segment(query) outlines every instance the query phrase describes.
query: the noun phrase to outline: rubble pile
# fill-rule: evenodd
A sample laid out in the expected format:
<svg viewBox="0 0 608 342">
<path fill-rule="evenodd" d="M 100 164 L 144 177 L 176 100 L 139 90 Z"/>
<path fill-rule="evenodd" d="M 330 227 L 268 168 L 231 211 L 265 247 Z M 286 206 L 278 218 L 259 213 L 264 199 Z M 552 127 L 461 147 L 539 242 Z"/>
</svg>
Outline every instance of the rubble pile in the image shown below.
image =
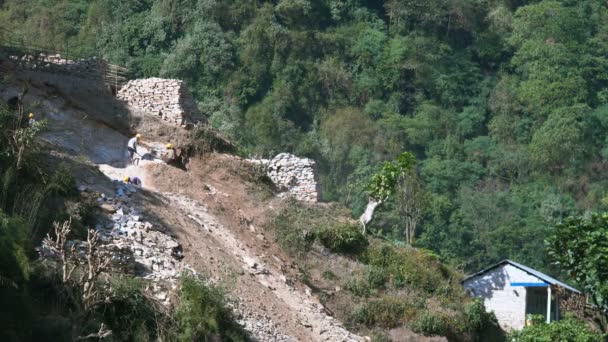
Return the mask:
<svg viewBox="0 0 608 342">
<path fill-rule="evenodd" d="M 275 184 L 279 187 L 284 187 L 288 190 L 288 194 L 293 196 L 299 200 L 309 202 L 318 202 L 317 180 L 316 182 L 315 162 L 307 158 L 300 158 L 294 155 L 286 153 L 281 153 L 268 162 L 268 175 Z"/>
<path fill-rule="evenodd" d="M 149 221 L 144 221 L 138 209 L 130 205 L 130 198 L 137 190 L 136 186 L 115 181 L 116 191 L 114 197 L 107 197 L 102 194 L 98 199 L 101 208 L 111 215 L 111 221 L 105 224 L 98 224 L 96 228 L 105 240 L 121 249 L 127 248 L 132 251 L 135 264 L 135 274 L 156 281 L 163 280 L 174 283 L 187 267 L 180 261 L 183 257 L 182 248 L 175 238 L 155 227 Z"/>
<path fill-rule="evenodd" d="M 195 122 L 201 119 L 195 103 L 192 97 L 187 90 L 183 81 L 174 79 L 150 78 L 145 79 L 138 79 L 127 82 L 117 93 L 117 98 L 123 100 L 130 106 L 146 113 L 160 117 L 164 120 L 176 125 L 184 125 L 189 122 Z"/>
<path fill-rule="evenodd" d="M 297 340 L 290 336 L 282 334 L 279 327 L 268 315 L 260 314 L 250 310 L 247 310 L 244 306 L 239 304 L 244 300 L 240 297 L 238 302 L 232 306 L 237 318 L 238 323 L 241 324 L 250 335 L 254 341 L 264 341 L 287 342 L 296 342 Z"/>
<path fill-rule="evenodd" d="M 148 221 L 143 220 L 139 210 L 131 204 L 131 196 L 139 190 L 135 186 L 115 180 L 114 182 L 116 191 L 112 197 L 100 194 L 97 200 L 99 206 L 109 217 L 108 221 L 98 223 L 95 228 L 102 240 L 101 253 L 111 259 L 112 270 L 132 274 L 152 281 L 148 290 L 165 305 L 170 305 L 169 291 L 176 290 L 178 279 L 185 270 L 195 275 L 196 273 L 192 268 L 182 262 L 183 257 L 182 248 L 176 239 L 163 231 L 162 227 L 156 227 Z M 39 248 L 40 257 L 45 258 L 53 257 L 53 253 L 47 246 L 43 245 Z M 83 256 L 86 249 L 86 241 L 70 241 Z M 80 192 L 87 191 L 86 187 L 79 187 Z"/>
</svg>

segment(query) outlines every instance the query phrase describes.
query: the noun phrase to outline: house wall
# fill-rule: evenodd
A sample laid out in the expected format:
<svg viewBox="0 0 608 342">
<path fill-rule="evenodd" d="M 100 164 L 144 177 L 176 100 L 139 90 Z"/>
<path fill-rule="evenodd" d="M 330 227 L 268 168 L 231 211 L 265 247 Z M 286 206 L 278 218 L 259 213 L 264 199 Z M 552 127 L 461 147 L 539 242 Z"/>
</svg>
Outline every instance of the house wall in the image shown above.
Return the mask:
<svg viewBox="0 0 608 342">
<path fill-rule="evenodd" d="M 509 264 L 505 264 L 478 276 L 467 280 L 463 284 L 465 289 L 473 296 L 483 299 L 486 310 L 494 312 L 500 325 L 504 330 L 521 329 L 525 326 L 526 300 L 526 288 L 519 286 L 511 287 L 510 283 L 535 283 L 542 282 L 542 280 L 519 269 Z"/>
</svg>

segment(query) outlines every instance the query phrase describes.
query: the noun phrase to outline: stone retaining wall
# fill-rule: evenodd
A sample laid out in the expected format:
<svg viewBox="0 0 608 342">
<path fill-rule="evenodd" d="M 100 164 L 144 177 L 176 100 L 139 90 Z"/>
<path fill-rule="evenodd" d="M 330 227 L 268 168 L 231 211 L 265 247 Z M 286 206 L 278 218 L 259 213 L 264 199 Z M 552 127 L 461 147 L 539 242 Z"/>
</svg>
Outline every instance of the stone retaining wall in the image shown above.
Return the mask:
<svg viewBox="0 0 608 342">
<path fill-rule="evenodd" d="M 300 158 L 294 155 L 286 153 L 281 153 L 272 159 L 268 164 L 268 175 L 277 186 L 287 188 L 289 194 L 302 201 L 311 202 L 317 202 L 319 197 L 318 190 L 318 185 L 316 179 L 316 165 L 313 160 L 306 158 Z"/>
<path fill-rule="evenodd" d="M 58 54 L 47 54 L 41 53 L 37 55 L 28 54 L 20 55 L 9 55 L 9 59 L 16 63 L 20 66 L 27 69 L 49 72 L 57 72 L 80 77 L 95 79 L 101 79 L 105 75 L 103 70 L 105 62 L 94 57 L 83 59 L 73 60 L 67 59 Z"/>
<path fill-rule="evenodd" d="M 164 120 L 176 125 L 182 125 L 201 120 L 202 118 L 191 95 L 187 90 L 183 81 L 175 79 L 149 78 L 147 79 L 138 79 L 127 82 L 117 93 L 117 98 L 123 100 L 130 106 L 143 111 L 143 112 L 161 117 Z"/>
</svg>

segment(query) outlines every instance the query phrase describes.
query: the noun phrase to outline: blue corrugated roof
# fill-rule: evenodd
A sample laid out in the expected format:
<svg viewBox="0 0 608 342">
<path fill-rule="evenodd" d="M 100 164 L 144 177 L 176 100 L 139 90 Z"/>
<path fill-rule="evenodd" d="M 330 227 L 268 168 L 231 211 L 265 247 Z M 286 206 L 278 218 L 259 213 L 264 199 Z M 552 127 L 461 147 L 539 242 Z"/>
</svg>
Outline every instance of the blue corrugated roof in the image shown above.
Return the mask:
<svg viewBox="0 0 608 342">
<path fill-rule="evenodd" d="M 549 276 L 539 271 L 533 269 L 527 266 L 523 265 L 511 260 L 506 259 L 502 261 L 487 268 L 468 277 L 463 280 L 463 282 L 470 279 L 486 273 L 486 272 L 504 264 L 509 264 L 522 270 L 548 283 L 552 285 L 557 285 L 564 288 L 577 293 L 581 293 L 580 291 L 572 287 Z"/>
</svg>

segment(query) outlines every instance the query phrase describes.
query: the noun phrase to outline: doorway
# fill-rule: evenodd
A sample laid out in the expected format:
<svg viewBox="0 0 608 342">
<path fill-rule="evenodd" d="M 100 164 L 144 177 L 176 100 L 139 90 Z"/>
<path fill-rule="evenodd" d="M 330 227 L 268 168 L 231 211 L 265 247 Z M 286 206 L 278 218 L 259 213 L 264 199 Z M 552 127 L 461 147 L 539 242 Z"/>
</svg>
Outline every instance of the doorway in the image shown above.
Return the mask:
<svg viewBox="0 0 608 342">
<path fill-rule="evenodd" d="M 530 315 L 542 315 L 546 322 L 547 306 L 547 299 L 548 295 L 547 291 L 547 287 L 526 287 L 526 319 Z M 551 309 L 550 318 L 553 322 L 556 318 L 556 304 L 554 299 L 551 304 Z"/>
</svg>

